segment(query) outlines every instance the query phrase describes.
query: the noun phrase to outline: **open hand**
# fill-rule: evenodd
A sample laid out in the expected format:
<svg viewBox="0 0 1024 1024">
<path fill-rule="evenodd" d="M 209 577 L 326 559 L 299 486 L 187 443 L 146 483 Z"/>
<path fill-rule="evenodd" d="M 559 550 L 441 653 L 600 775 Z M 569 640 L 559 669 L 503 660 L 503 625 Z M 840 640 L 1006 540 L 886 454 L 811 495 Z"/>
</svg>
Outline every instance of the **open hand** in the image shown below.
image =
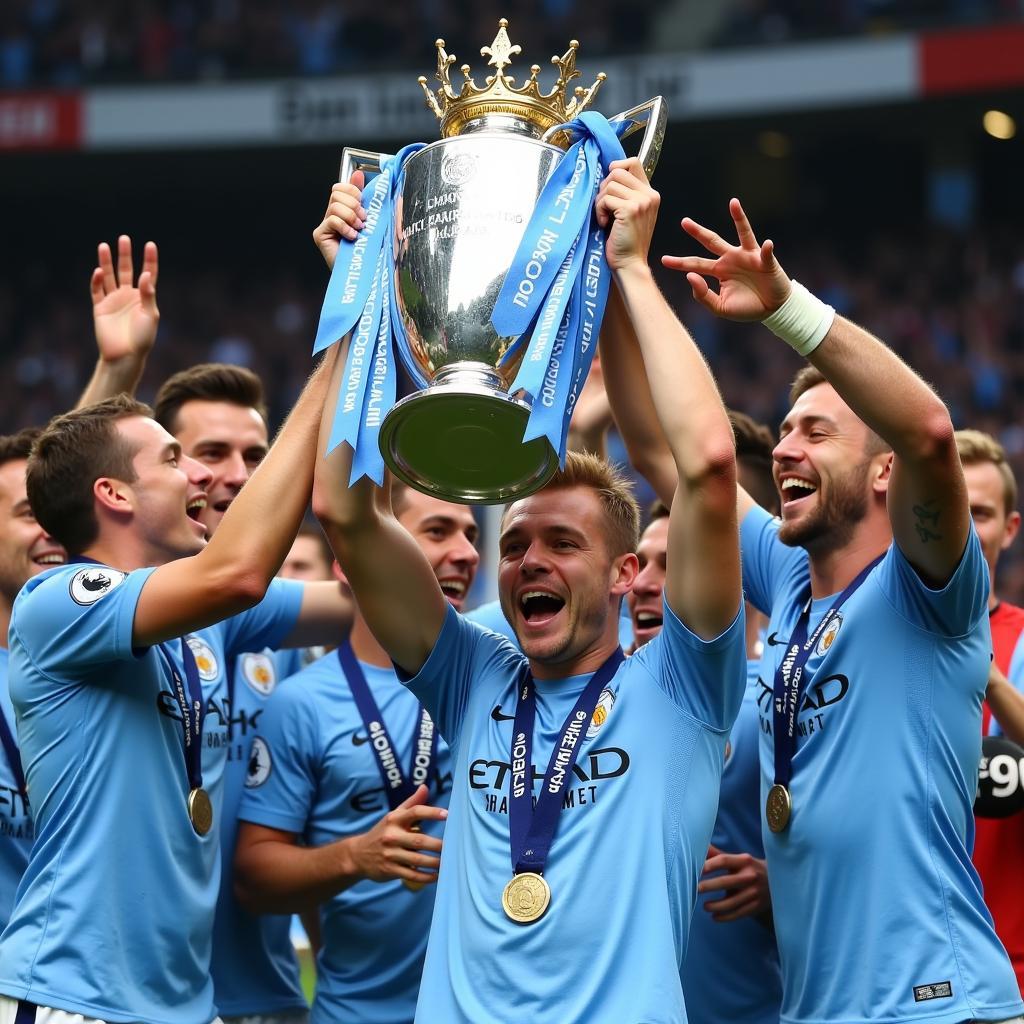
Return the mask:
<svg viewBox="0 0 1024 1024">
<path fill-rule="evenodd" d="M 422 822 L 444 820 L 449 812 L 445 809 L 426 804 L 429 794 L 427 786 L 421 785 L 411 796 L 394 810 L 385 815 L 372 829 L 352 840 L 352 855 L 357 872 L 364 877 L 380 882 L 396 878 L 422 884 L 437 882 L 442 840 L 419 830 Z"/>
<path fill-rule="evenodd" d="M 758 242 L 738 199 L 733 198 L 728 205 L 737 231 L 739 245 L 731 245 L 714 232 L 689 218 L 684 218 L 681 224 L 684 230 L 713 254 L 715 258 L 663 255 L 662 262 L 665 267 L 685 272 L 695 299 L 717 316 L 738 321 L 761 321 L 778 309 L 789 295 L 791 282 L 775 258 L 772 240 Z M 704 277 L 715 277 L 719 283 L 719 293 L 712 291 Z"/>
<path fill-rule="evenodd" d="M 127 358 L 144 358 L 155 343 L 159 319 L 156 297 L 156 288 L 158 269 L 158 252 L 155 243 L 147 242 L 144 249 L 143 267 L 137 286 L 133 288 L 133 266 L 131 240 L 126 234 L 118 238 L 116 275 L 110 245 L 101 242 L 98 247 L 98 266 L 94 269 L 90 282 L 96 340 L 101 360 L 111 364 Z"/>
<path fill-rule="evenodd" d="M 718 922 L 728 922 L 742 917 L 763 915 L 771 910 L 771 901 L 765 861 L 746 853 L 736 854 L 724 853 L 711 844 L 697 889 L 698 893 L 721 892 L 725 894 L 719 898 L 705 901 L 702 907 Z M 724 871 L 715 877 L 707 876 Z"/>
<path fill-rule="evenodd" d="M 323 256 L 328 268 L 333 269 L 341 237 L 354 242 L 365 223 L 367 213 L 361 203 L 361 194 L 366 177 L 362 171 L 355 171 L 349 183 L 337 183 L 333 186 L 324 218 L 313 232 L 313 239 Z"/>
</svg>

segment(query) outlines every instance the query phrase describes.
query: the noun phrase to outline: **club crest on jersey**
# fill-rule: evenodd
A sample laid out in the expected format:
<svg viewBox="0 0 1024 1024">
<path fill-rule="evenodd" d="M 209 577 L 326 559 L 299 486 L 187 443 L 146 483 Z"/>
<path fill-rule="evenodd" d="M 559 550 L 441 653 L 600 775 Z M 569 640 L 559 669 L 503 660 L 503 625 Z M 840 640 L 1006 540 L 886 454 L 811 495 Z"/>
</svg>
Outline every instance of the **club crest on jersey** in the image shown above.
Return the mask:
<svg viewBox="0 0 1024 1024">
<path fill-rule="evenodd" d="M 216 679 L 219 674 L 219 665 L 215 654 L 208 644 L 200 638 L 195 636 L 187 636 L 186 640 L 195 658 L 200 679 L 207 683 Z"/>
<path fill-rule="evenodd" d="M 828 625 L 819 639 L 814 652 L 819 656 L 826 654 L 833 644 L 842 625 L 843 619 L 841 612 L 836 612 L 832 620 Z"/>
<path fill-rule="evenodd" d="M 257 736 L 253 740 L 250 754 L 245 783 L 245 788 L 255 788 L 264 784 L 271 773 L 272 761 L 269 747 L 263 739 Z"/>
<path fill-rule="evenodd" d="M 261 653 L 250 653 L 244 655 L 242 659 L 242 674 L 247 683 L 258 693 L 263 696 L 269 696 L 276 684 L 276 666 L 268 655 Z"/>
<path fill-rule="evenodd" d="M 80 570 L 72 577 L 69 588 L 72 599 L 80 605 L 87 606 L 92 604 L 109 593 L 123 582 L 126 577 L 125 573 L 105 567 L 91 567 Z"/>
<path fill-rule="evenodd" d="M 606 688 L 602 690 L 586 733 L 586 738 L 590 739 L 596 736 L 609 717 L 616 698 L 615 694 L 610 689 Z"/>
</svg>

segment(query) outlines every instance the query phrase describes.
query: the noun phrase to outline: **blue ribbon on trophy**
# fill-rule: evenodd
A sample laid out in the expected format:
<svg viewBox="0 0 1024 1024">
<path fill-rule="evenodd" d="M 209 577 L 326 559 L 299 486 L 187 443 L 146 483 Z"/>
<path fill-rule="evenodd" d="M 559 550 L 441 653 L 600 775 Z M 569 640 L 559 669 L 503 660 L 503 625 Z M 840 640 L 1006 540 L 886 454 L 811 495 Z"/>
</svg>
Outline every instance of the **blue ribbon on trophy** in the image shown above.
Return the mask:
<svg viewBox="0 0 1024 1024">
<path fill-rule="evenodd" d="M 520 337 L 504 356 L 505 364 L 521 350 L 529 328 L 533 328 L 517 375 L 509 390 L 528 392 L 533 405 L 523 442 L 545 436 L 564 466 L 569 417 L 596 353 L 597 336 L 609 290 L 609 270 L 604 252 L 605 232 L 597 224 L 594 208 L 597 192 L 611 162 L 626 158 L 619 139 L 627 124 L 612 125 L 602 114 L 587 111 L 561 127 L 576 139 L 556 168 L 542 192 L 495 305 L 491 323 L 501 337 Z"/>
<path fill-rule="evenodd" d="M 396 402 L 396 377 L 393 338 L 404 357 L 408 343 L 392 288 L 395 198 L 401 191 L 404 162 L 426 144 L 415 142 L 385 162 L 379 174 L 363 189 L 361 201 L 367 212 L 366 223 L 354 242 L 342 239 L 322 307 L 313 353 L 323 351 L 352 331 L 327 452 L 344 442 L 349 444 L 354 453 L 350 485 L 367 475 L 381 486 L 385 467 L 379 451 L 378 436 L 383 417 Z M 413 367 L 413 359 L 403 358 L 403 364 Z"/>
</svg>

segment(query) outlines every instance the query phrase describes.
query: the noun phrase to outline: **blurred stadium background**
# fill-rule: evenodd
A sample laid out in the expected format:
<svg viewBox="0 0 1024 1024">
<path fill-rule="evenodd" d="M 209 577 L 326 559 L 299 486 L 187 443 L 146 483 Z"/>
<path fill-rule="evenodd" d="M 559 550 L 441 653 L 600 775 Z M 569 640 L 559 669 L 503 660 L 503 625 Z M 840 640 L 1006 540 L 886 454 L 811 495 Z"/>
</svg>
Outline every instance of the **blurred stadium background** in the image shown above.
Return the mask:
<svg viewBox="0 0 1024 1024">
<path fill-rule="evenodd" d="M 308 355 L 327 275 L 311 241 L 345 144 L 393 152 L 401 143 L 438 137 L 415 77 L 435 71 L 435 37 L 483 77 L 480 50 L 506 15 L 512 40 L 523 45 L 522 71 L 579 39 L 584 80 L 609 72 L 598 106 L 609 115 L 660 92 L 670 104 L 670 127 L 655 183 L 664 200 L 655 253 L 692 249 L 677 224 L 684 214 L 728 231 L 727 199 L 740 195 L 760 235 L 773 237 L 786 270 L 898 349 L 934 383 L 950 406 L 956 425 L 987 429 L 1002 439 L 1024 479 L 1024 197 L 1024 0 L 589 0 L 509 0 L 505 3 L 424 0 L 5 0 L 0 6 L 0 192 L 3 208 L 0 254 L 0 431 L 42 421 L 73 402 L 95 360 L 87 285 L 97 243 L 122 233 L 159 242 L 161 331 L 141 392 L 148 399 L 166 374 L 209 358 L 250 365 L 268 384 L 275 418 L 287 408 L 309 368 Z M 664 274 L 662 284 L 711 361 L 730 404 L 776 426 L 797 360 L 760 328 L 722 324 L 702 314 L 680 279 Z M 1004 570 L 1004 596 L 1024 603 L 1023 543 Z"/>
</svg>

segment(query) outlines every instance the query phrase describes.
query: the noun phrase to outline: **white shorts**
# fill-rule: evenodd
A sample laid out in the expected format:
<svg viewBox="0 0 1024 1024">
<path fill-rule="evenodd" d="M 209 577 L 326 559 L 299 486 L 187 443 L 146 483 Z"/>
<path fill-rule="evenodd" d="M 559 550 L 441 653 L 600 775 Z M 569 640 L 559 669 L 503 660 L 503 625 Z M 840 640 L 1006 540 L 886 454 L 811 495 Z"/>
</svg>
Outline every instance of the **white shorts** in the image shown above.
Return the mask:
<svg viewBox="0 0 1024 1024">
<path fill-rule="evenodd" d="M 98 1018 L 86 1017 L 81 1014 L 31 1004 L 0 995 L 0 1024 L 108 1024 Z M 223 1024 L 219 1017 L 210 1024 Z"/>
</svg>

